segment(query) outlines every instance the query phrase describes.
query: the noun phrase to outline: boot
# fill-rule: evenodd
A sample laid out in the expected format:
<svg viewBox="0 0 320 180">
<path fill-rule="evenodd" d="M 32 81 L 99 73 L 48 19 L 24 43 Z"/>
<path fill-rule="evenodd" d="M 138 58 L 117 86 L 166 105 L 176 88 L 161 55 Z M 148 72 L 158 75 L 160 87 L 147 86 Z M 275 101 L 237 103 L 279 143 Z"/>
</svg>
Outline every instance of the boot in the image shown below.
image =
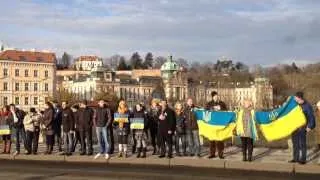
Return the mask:
<svg viewBox="0 0 320 180">
<path fill-rule="evenodd" d="M 252 162 L 253 158 L 252 157 L 252 152 L 249 152 L 248 155 L 248 161 L 251 162 Z"/>
<path fill-rule="evenodd" d="M 154 146 L 152 155 L 156 155 L 157 153 L 157 148 L 155 147 Z"/>
<path fill-rule="evenodd" d="M 146 148 L 143 148 L 143 153 L 141 157 L 142 158 L 146 158 L 146 154 L 147 150 Z"/>
<path fill-rule="evenodd" d="M 49 152 L 49 145 L 46 145 L 46 151 L 44 153 L 46 156 Z"/>
<path fill-rule="evenodd" d="M 53 150 L 53 146 L 51 145 L 47 146 L 49 147 L 48 154 L 51 155 Z"/>
<path fill-rule="evenodd" d="M 247 154 L 245 150 L 243 153 L 243 161 L 247 161 Z"/>
<path fill-rule="evenodd" d="M 137 150 L 137 158 L 140 158 L 141 156 L 141 148 L 137 148 L 138 152 Z"/>
</svg>

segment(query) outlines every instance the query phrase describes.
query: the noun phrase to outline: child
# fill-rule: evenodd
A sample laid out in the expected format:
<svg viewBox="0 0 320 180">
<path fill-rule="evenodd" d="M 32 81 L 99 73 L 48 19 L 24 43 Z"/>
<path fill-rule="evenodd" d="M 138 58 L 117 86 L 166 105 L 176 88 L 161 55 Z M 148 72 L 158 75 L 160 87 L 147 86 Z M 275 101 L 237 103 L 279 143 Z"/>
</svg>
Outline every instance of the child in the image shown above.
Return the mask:
<svg viewBox="0 0 320 180">
<path fill-rule="evenodd" d="M 118 156 L 119 158 L 123 157 L 125 158 L 127 157 L 128 135 L 130 130 L 129 121 L 129 113 L 127 105 L 124 100 L 121 100 L 119 103 L 118 110 L 115 114 L 114 120 L 117 125 L 118 123 L 118 136 L 119 148 L 119 152 Z"/>
</svg>

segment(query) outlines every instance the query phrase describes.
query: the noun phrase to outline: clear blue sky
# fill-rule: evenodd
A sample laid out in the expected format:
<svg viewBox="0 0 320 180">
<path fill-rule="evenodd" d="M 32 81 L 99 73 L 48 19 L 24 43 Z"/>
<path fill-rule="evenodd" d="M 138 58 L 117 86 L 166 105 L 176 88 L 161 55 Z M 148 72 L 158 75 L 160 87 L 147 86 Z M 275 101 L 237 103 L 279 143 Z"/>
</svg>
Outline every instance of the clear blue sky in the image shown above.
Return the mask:
<svg viewBox="0 0 320 180">
<path fill-rule="evenodd" d="M 188 60 L 197 61 L 214 61 L 219 57 L 224 56 L 250 64 L 261 64 L 266 65 L 290 62 L 294 60 L 300 63 L 320 61 L 320 48 L 320 0 L 186 0 L 54 0 L 11 0 L 0 2 L 1 9 L 0 22 L 0 39 L 10 46 L 23 49 L 49 49 L 60 55 L 64 50 L 74 56 L 93 54 L 103 57 L 107 57 L 116 54 L 128 56 L 137 51 L 143 55 L 150 50 L 155 56 L 171 54 L 175 57 L 182 57 Z"/>
</svg>

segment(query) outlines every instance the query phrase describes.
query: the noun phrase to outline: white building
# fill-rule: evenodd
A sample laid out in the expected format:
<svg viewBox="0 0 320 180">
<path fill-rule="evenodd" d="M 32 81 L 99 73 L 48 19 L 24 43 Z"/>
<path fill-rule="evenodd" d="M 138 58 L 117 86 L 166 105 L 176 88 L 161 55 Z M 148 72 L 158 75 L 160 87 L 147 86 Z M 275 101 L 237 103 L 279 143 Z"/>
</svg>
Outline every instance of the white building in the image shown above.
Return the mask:
<svg viewBox="0 0 320 180">
<path fill-rule="evenodd" d="M 76 59 L 75 66 L 76 70 L 83 71 L 90 71 L 95 68 L 102 67 L 103 65 L 103 63 L 102 59 L 96 56 L 80 56 L 80 57 Z"/>
</svg>

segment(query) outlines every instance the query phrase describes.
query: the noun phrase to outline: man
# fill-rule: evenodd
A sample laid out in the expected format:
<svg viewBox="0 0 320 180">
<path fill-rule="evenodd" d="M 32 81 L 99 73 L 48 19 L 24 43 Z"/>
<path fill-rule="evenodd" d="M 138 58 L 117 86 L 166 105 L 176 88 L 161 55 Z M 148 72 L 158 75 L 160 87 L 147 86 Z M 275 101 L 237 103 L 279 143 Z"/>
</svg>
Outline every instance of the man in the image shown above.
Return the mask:
<svg viewBox="0 0 320 180">
<path fill-rule="evenodd" d="M 166 100 L 162 100 L 161 103 L 161 112 L 159 118 L 159 129 L 161 154 L 160 154 L 159 158 L 164 158 L 166 153 L 166 144 L 168 148 L 168 154 L 167 156 L 169 159 L 172 158 L 172 152 L 173 138 L 172 140 L 175 131 L 176 125 L 176 121 L 175 112 L 171 109 L 169 108 Z"/>
<path fill-rule="evenodd" d="M 11 112 L 8 118 L 9 122 L 11 122 L 12 123 L 14 128 L 15 128 L 16 144 L 16 152 L 14 153 L 14 157 L 15 156 L 19 154 L 20 154 L 20 139 L 22 136 L 23 145 L 24 143 L 24 147 L 27 151 L 26 136 L 25 131 L 23 123 L 23 120 L 25 116 L 25 112 L 17 108 L 16 108 L 14 104 L 11 104 L 10 106 L 10 110 Z"/>
<path fill-rule="evenodd" d="M 79 117 L 79 106 L 80 105 L 76 104 L 74 105 L 73 105 L 71 109 L 72 109 L 75 122 L 75 131 L 73 139 L 73 144 L 71 152 L 75 152 L 76 147 L 78 143 L 79 142 L 81 146 L 79 127 L 78 121 Z M 82 152 L 81 148 L 80 147 L 80 152 Z"/>
<path fill-rule="evenodd" d="M 105 159 L 109 159 L 109 146 L 107 128 L 111 125 L 112 119 L 112 117 L 110 109 L 106 107 L 105 101 L 101 99 L 98 104 L 100 106 L 96 109 L 94 123 L 95 124 L 97 137 L 98 143 L 100 147 L 100 152 L 95 156 L 95 160 L 103 154 L 105 155 Z"/>
<path fill-rule="evenodd" d="M 73 135 L 75 123 L 75 121 L 73 113 L 69 106 L 67 101 L 63 101 L 62 104 L 62 117 L 63 133 L 64 151 L 64 155 L 70 156 L 71 154 L 73 143 Z"/>
<path fill-rule="evenodd" d="M 187 106 L 185 110 L 186 124 L 186 128 L 187 140 L 189 148 L 189 155 L 192 156 L 197 155 L 195 156 L 200 157 L 200 146 L 199 131 L 196 118 L 194 112 L 193 112 L 195 105 L 194 107 L 193 100 L 190 98 L 188 98 L 187 102 Z"/>
<path fill-rule="evenodd" d="M 62 117 L 62 111 L 60 106 L 57 101 L 53 101 L 54 115 L 54 119 L 53 126 L 54 134 L 53 138 L 54 138 L 54 142 L 56 142 L 55 140 L 57 140 L 58 146 L 58 151 L 61 152 L 62 152 L 62 142 L 61 133 Z"/>
<path fill-rule="evenodd" d="M 93 125 L 94 111 L 90 108 L 87 105 L 87 101 L 85 100 L 80 103 L 79 115 L 78 120 L 77 126 L 78 124 L 78 129 L 80 134 L 81 148 L 82 152 L 79 154 L 82 156 L 86 154 L 86 150 L 87 151 L 87 155 L 90 156 L 93 154 L 92 129 Z M 86 147 L 86 146 L 88 146 L 88 152 Z M 86 142 L 87 140 L 87 144 Z"/>
<path fill-rule="evenodd" d="M 304 99 L 304 95 L 303 92 L 297 92 L 295 96 L 295 98 L 296 102 L 300 105 L 302 109 L 307 121 L 306 125 L 302 127 L 297 130 L 292 134 L 293 152 L 293 160 L 289 161 L 292 163 L 298 162 L 300 164 L 305 164 L 307 159 L 306 160 L 307 150 L 306 137 L 308 132 L 315 128 L 315 119 L 312 106 Z M 300 150 L 301 152 L 301 157 L 300 154 Z"/>
<path fill-rule="evenodd" d="M 160 145 L 159 140 L 158 131 L 160 110 L 159 104 L 155 101 L 157 100 L 153 100 L 151 104 L 151 106 L 148 115 L 149 129 L 151 138 L 151 142 L 153 147 L 153 151 L 152 155 L 156 155 L 158 153 L 157 146 L 159 150 L 160 149 Z"/>
<path fill-rule="evenodd" d="M 226 105 L 223 101 L 219 100 L 218 93 L 215 91 L 214 90 L 211 94 L 212 98 L 212 102 L 211 100 L 207 105 L 207 109 L 209 110 L 216 111 L 226 111 L 227 109 Z M 214 158 L 216 157 L 215 153 L 217 148 L 218 151 L 218 155 L 220 159 L 224 159 L 223 153 L 224 149 L 224 142 L 222 141 L 210 141 L 210 152 L 209 159 Z"/>
</svg>

